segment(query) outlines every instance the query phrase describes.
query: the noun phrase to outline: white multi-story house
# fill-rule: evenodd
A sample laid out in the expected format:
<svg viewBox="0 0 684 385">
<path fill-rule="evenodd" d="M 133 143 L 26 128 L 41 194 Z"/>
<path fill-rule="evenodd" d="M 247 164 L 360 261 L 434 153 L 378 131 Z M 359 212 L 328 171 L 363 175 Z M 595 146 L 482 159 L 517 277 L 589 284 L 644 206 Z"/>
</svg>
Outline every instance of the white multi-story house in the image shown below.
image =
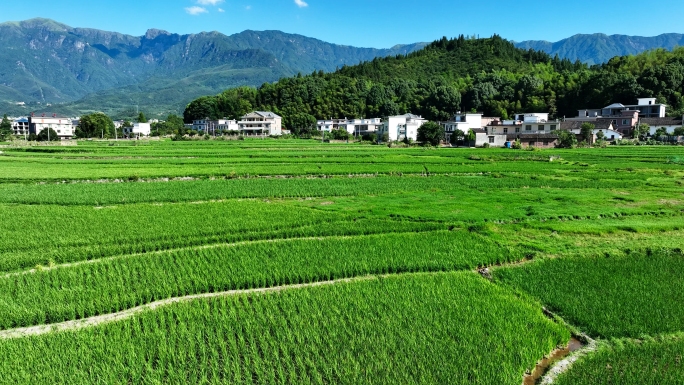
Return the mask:
<svg viewBox="0 0 684 385">
<path fill-rule="evenodd" d="M 560 121 L 556 120 L 549 120 L 548 113 L 528 113 L 524 114 L 515 114 L 513 120 L 493 120 L 485 127 L 487 134 L 504 134 L 508 135 L 515 134 L 545 134 L 552 133 L 560 128 Z"/>
<path fill-rule="evenodd" d="M 131 137 L 146 137 L 150 136 L 151 132 L 151 123 L 134 123 L 132 127 L 128 127 L 123 129 L 123 133 Z"/>
<path fill-rule="evenodd" d="M 13 119 L 12 122 L 12 130 L 14 134 L 14 135 L 21 136 L 26 136 L 30 133 L 29 130 L 29 121 L 27 118 L 23 117 L 21 118 Z"/>
<path fill-rule="evenodd" d="M 31 116 L 29 119 L 29 132 L 32 134 L 38 134 L 45 129 L 51 129 L 55 131 L 60 139 L 69 139 L 73 138 L 75 134 L 75 130 L 71 119 L 63 117 L 58 117 L 55 113 L 50 117 L 43 116 Z"/>
<path fill-rule="evenodd" d="M 238 131 L 239 128 L 237 120 L 220 119 L 216 120 L 204 119 L 199 120 L 194 120 L 192 125 L 192 129 L 196 131 L 208 133 L 222 132 L 229 131 Z"/>
<path fill-rule="evenodd" d="M 481 113 L 458 113 L 449 121 L 441 123 L 445 130 L 445 138 L 448 143 L 451 139 L 451 135 L 459 131 L 466 135 L 472 130 L 483 128 L 483 118 Z"/>
<path fill-rule="evenodd" d="M 666 115 L 666 111 L 667 105 L 657 103 L 656 98 L 638 98 L 636 105 L 625 105 L 618 103 L 613 104 L 600 109 L 584 109 L 578 111 L 578 118 L 604 118 L 621 117 L 623 111 L 639 111 L 639 118 L 664 118 Z"/>
<path fill-rule="evenodd" d="M 259 111 L 255 111 L 242 117 L 238 124 L 238 130 L 242 136 L 278 136 L 282 135 L 282 118 L 278 115 L 272 112 Z"/>
<path fill-rule="evenodd" d="M 317 121 L 317 130 L 325 132 L 329 132 L 333 130 L 346 130 L 349 134 L 353 134 L 355 136 L 359 136 L 370 133 L 376 132 L 382 125 L 382 119 L 378 118 L 371 118 L 367 119 L 363 118 L 357 119 L 349 119 L 345 118 L 343 119 L 339 119 L 321 120 Z"/>
<path fill-rule="evenodd" d="M 378 132 L 381 135 L 388 134 L 389 141 L 394 141 L 403 140 L 407 138 L 411 140 L 417 140 L 417 136 L 418 128 L 428 121 L 420 116 L 409 114 L 404 114 L 406 115 L 392 116 L 388 117 L 383 123 Z"/>
</svg>

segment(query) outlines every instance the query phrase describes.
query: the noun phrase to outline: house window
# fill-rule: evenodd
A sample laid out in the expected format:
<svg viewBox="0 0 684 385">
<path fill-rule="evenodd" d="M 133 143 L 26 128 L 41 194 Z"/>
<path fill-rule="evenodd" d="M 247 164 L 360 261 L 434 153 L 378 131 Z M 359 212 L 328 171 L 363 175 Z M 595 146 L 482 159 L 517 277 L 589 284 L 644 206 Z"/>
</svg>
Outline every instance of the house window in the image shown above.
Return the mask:
<svg viewBox="0 0 684 385">
<path fill-rule="evenodd" d="M 629 121 L 627 119 L 623 119 L 622 121 L 622 125 L 629 125 Z"/>
<path fill-rule="evenodd" d="M 550 127 L 550 131 L 555 131 L 557 128 L 557 126 L 555 125 L 551 125 Z"/>
<path fill-rule="evenodd" d="M 532 125 L 526 125 L 526 131 L 531 131 L 532 129 Z"/>
<path fill-rule="evenodd" d="M 520 127 L 516 127 L 515 130 L 516 133 L 520 133 Z"/>
<path fill-rule="evenodd" d="M 534 147 L 535 143 L 534 141 L 530 141 L 529 144 L 530 147 Z"/>
<path fill-rule="evenodd" d="M 503 128 L 503 133 L 506 134 L 508 133 L 508 128 Z"/>
<path fill-rule="evenodd" d="M 539 131 L 543 131 L 545 130 L 545 126 L 543 125 L 539 125 L 538 128 Z"/>
<path fill-rule="evenodd" d="M 495 139 L 494 136 L 489 136 L 489 142 L 490 144 L 494 144 L 495 143 Z"/>
<path fill-rule="evenodd" d="M 548 146 L 549 145 L 549 141 L 548 140 L 544 140 L 544 142 L 543 142 L 545 146 Z"/>
</svg>

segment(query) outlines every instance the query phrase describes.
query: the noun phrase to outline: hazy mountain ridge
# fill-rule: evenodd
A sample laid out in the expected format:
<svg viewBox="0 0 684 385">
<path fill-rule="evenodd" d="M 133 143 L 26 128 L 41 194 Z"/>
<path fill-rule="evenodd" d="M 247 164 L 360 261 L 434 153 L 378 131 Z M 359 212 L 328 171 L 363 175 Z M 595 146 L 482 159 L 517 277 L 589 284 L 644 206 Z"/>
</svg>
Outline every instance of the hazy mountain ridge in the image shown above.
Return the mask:
<svg viewBox="0 0 684 385">
<path fill-rule="evenodd" d="M 598 34 L 578 34 L 557 42 L 541 41 L 526 41 L 515 43 L 516 47 L 524 49 L 533 49 L 546 52 L 553 56 L 557 54 L 561 58 L 567 58 L 571 60 L 579 60 L 588 64 L 599 64 L 604 63 L 616 56 L 635 55 L 645 51 L 657 48 L 664 48 L 670 50 L 677 46 L 684 46 L 684 34 L 671 33 L 650 37 L 619 35 Z"/>
<path fill-rule="evenodd" d="M 216 32 L 181 35 L 157 29 L 151 29 L 143 36 L 138 37 L 95 29 L 75 28 L 47 19 L 33 19 L 29 21 L 0 23 L 0 99 L 10 112 L 25 112 L 44 109 L 46 104 L 53 104 L 52 110 L 77 113 L 84 110 L 99 109 L 99 105 L 109 105 L 113 108 L 124 99 L 127 103 L 122 108 L 133 105 L 148 105 L 171 111 L 176 110 L 200 94 L 217 93 L 226 88 L 241 85 L 257 86 L 298 72 L 309 73 L 315 70 L 331 71 L 346 64 L 356 64 L 376 57 L 407 53 L 421 48 L 426 44 L 399 45 L 389 49 L 361 48 L 331 44 L 312 38 L 275 31 L 247 31 L 229 36 Z M 150 94 L 165 89 L 166 98 Z M 202 84 L 187 81 L 192 78 L 205 80 Z M 13 106 L 18 102 L 27 102 L 29 107 Z M 175 93 L 173 87 L 185 87 Z"/>
</svg>

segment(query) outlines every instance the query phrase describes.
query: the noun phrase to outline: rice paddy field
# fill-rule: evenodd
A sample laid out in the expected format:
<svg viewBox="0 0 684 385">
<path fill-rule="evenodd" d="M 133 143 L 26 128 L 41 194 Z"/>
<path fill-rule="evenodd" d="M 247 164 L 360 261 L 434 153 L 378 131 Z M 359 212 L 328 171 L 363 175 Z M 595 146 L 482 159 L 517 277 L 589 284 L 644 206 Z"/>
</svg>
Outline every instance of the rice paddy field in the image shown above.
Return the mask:
<svg viewBox="0 0 684 385">
<path fill-rule="evenodd" d="M 77 146 L 0 148 L 0 357 L 0 383 L 17 384 L 191 384 L 551 384 L 684 384 L 682 335 L 684 328 L 684 165 L 670 160 L 684 157 L 684 147 L 614 147 L 591 149 L 526 151 L 498 149 L 404 148 L 294 140 L 79 142 Z"/>
</svg>

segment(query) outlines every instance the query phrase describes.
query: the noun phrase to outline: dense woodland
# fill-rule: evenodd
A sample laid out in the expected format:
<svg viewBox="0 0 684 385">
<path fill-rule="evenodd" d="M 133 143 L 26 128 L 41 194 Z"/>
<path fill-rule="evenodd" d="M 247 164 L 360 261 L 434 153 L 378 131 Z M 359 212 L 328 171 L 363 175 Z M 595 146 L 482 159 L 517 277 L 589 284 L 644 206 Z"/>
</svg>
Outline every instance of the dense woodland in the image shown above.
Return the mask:
<svg viewBox="0 0 684 385">
<path fill-rule="evenodd" d="M 581 63 L 558 58 L 539 51 L 518 49 L 510 42 L 494 34 L 492 38 L 478 39 L 461 36 L 455 39 L 443 38 L 414 53 L 377 59 L 354 66 L 346 66 L 332 73 L 315 72 L 306 76 L 299 75 L 263 85 L 257 89 L 246 87 L 230 89 L 218 95 L 202 97 L 190 103 L 183 114 L 186 122 L 206 117 L 235 119 L 252 110 L 270 110 L 283 116 L 285 127 L 295 130 L 311 127 L 317 119 L 351 117 L 379 117 L 410 112 L 421 115 L 431 120 L 446 120 L 458 111 L 479 111 L 488 116 L 506 117 L 519 112 L 549 112 L 552 117 L 575 116 L 579 108 L 601 108 L 614 102 L 634 103 L 637 97 L 654 97 L 670 106 L 668 114 L 681 116 L 684 110 L 684 48 L 651 51 L 635 56 L 617 57 L 602 65 L 590 67 Z"/>
</svg>

